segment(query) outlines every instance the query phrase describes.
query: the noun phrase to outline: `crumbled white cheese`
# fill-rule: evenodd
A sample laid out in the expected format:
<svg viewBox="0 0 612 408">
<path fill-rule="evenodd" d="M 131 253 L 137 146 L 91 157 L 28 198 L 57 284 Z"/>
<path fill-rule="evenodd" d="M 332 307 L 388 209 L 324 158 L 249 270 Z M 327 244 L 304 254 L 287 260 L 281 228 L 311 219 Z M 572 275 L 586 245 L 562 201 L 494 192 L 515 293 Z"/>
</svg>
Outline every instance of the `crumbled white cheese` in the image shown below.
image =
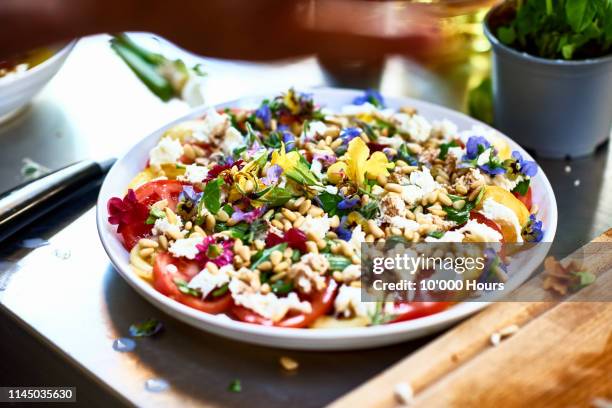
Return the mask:
<svg viewBox="0 0 612 408">
<path fill-rule="evenodd" d="M 477 164 L 478 166 L 482 166 L 488 163 L 490 160 L 492 150 L 493 149 L 489 148 L 485 150 L 480 154 L 477 159 Z"/>
<path fill-rule="evenodd" d="M 429 236 L 425 238 L 425 242 L 462 242 L 464 238 L 464 234 L 461 232 L 457 230 L 452 230 L 454 231 L 446 231 L 442 237 L 438 239 L 438 238 L 433 237 Z"/>
<path fill-rule="evenodd" d="M 432 122 L 432 132 L 441 135 L 444 139 L 448 140 L 457 135 L 458 133 L 458 126 L 454 123 L 447 119 L 443 119 L 442 121 L 436 121 L 438 120 Z"/>
<path fill-rule="evenodd" d="M 399 150 L 402 145 L 404 144 L 404 140 L 400 137 L 399 136 L 393 137 L 389 137 L 379 136 L 377 140 L 377 143 L 389 146 L 397 150 Z"/>
<path fill-rule="evenodd" d="M 158 143 L 150 152 L 150 158 L 149 163 L 152 165 L 160 165 L 166 163 L 176 163 L 183 154 L 183 148 L 180 141 L 167 137 L 163 137 Z"/>
<path fill-rule="evenodd" d="M 252 310 L 263 317 L 270 319 L 274 322 L 281 320 L 288 312 L 293 310 L 304 313 L 312 313 L 312 307 L 309 301 L 300 301 L 296 293 L 292 292 L 286 297 L 279 298 L 273 293 L 269 293 L 265 295 L 258 292 L 249 292 L 244 290 L 245 284 L 241 281 L 235 278 L 230 281 L 229 288 L 235 303 L 239 305 Z"/>
<path fill-rule="evenodd" d="M 378 110 L 375 106 L 368 102 L 360 105 L 347 105 L 342 107 L 342 114 L 351 116 L 355 116 L 365 114 L 371 114 L 377 112 Z"/>
<path fill-rule="evenodd" d="M 390 222 L 393 217 L 399 216 L 400 218 L 404 216 L 406 212 L 406 206 L 404 201 L 401 195 L 394 193 L 387 193 L 381 201 L 380 204 L 381 213 L 383 221 Z"/>
<path fill-rule="evenodd" d="M 326 213 L 323 217 L 314 217 L 308 214 L 305 218 L 305 220 L 299 228 L 306 233 L 310 233 L 320 238 L 320 239 L 324 239 L 326 234 L 330 229 L 331 220 Z"/>
<path fill-rule="evenodd" d="M 202 293 L 202 299 L 206 298 L 214 289 L 222 286 L 230 281 L 229 271 L 234 271 L 233 265 L 229 264 L 220 268 L 217 273 L 212 274 L 208 269 L 204 269 L 191 279 L 187 286 L 190 288 L 200 290 Z"/>
<path fill-rule="evenodd" d="M 489 198 L 484 201 L 482 210 L 480 212 L 486 217 L 494 221 L 503 221 L 503 222 L 511 225 L 514 229 L 519 242 L 523 242 L 521 233 L 522 229 L 516 213 L 509 208 L 497 202 L 491 198 Z"/>
<path fill-rule="evenodd" d="M 180 216 L 177 216 L 177 224 L 171 224 L 166 217 L 158 218 L 155 221 L 152 231 L 153 235 L 161 235 L 167 233 L 171 235 L 176 235 L 180 234 L 183 224 Z"/>
<path fill-rule="evenodd" d="M 422 171 L 413 171 L 410 175 L 409 184 L 402 187 L 402 197 L 406 203 L 412 206 L 425 195 L 430 193 L 441 187 L 432 177 L 430 171 L 427 167 L 424 167 Z"/>
<path fill-rule="evenodd" d="M 463 227 L 455 231 L 462 233 L 467 233 L 474 237 L 477 242 L 500 242 L 503 238 L 501 234 L 496 230 L 484 224 L 479 223 L 475 220 L 469 220 Z"/>
<path fill-rule="evenodd" d="M 509 179 L 506 175 L 502 174 L 498 174 L 493 177 L 489 177 L 488 184 L 492 184 L 503 188 L 508 191 L 512 191 L 523 178 L 521 174 L 514 180 Z"/>
<path fill-rule="evenodd" d="M 424 142 L 429 138 L 432 130 L 432 127 L 428 120 L 417 114 L 411 116 L 405 113 L 399 113 L 393 116 L 398 125 L 398 130 L 402 133 L 406 133 L 414 140 L 418 142 Z"/>
<path fill-rule="evenodd" d="M 233 150 L 244 145 L 245 143 L 245 139 L 239 131 L 233 127 L 229 127 L 225 132 L 224 136 L 221 142 L 221 148 L 223 152 L 227 155 L 232 155 Z"/>
<path fill-rule="evenodd" d="M 173 274 L 177 273 L 178 272 L 178 268 L 175 265 L 171 264 L 167 264 L 165 268 L 168 273 Z"/>
<path fill-rule="evenodd" d="M 308 124 L 308 129 L 303 132 L 302 137 L 303 140 L 310 140 L 314 138 L 318 135 L 319 136 L 324 135 L 327 130 L 327 125 L 320 121 L 313 121 Z"/>
<path fill-rule="evenodd" d="M 195 257 L 199 252 L 196 246 L 202 243 L 202 237 L 196 237 L 192 238 L 186 238 L 178 239 L 171 244 L 168 251 L 177 257 L 184 257 L 188 259 L 195 259 Z"/>
<path fill-rule="evenodd" d="M 187 165 L 184 175 L 179 178 L 186 181 L 193 183 L 198 183 L 203 181 L 207 177 L 208 173 L 208 168 L 204 166 L 194 165 Z"/>
<path fill-rule="evenodd" d="M 328 193 L 334 195 L 338 193 L 338 189 L 336 186 L 328 185 L 323 189 Z"/>
<path fill-rule="evenodd" d="M 404 218 L 406 217 L 399 216 L 395 216 L 390 218 L 390 226 L 402 229 L 406 229 L 410 231 L 416 231 L 420 228 L 420 224 L 418 222 L 411 220 Z"/>
<path fill-rule="evenodd" d="M 466 153 L 466 151 L 464 148 L 458 147 L 450 147 L 448 150 L 447 155 L 454 156 L 457 160 L 461 160 Z"/>
<path fill-rule="evenodd" d="M 198 121 L 199 125 L 197 128 L 194 128 L 192 135 L 197 141 L 205 143 L 210 143 L 212 138 L 222 134 L 225 130 L 229 122 L 228 116 L 225 114 L 219 114 L 216 109 L 210 108 L 206 111 L 206 115 L 203 121 Z"/>
<path fill-rule="evenodd" d="M 311 172 L 320 180 L 323 178 L 322 168 L 323 168 L 322 162 L 319 160 L 314 160 L 314 158 L 310 167 Z"/>
<path fill-rule="evenodd" d="M 361 302 L 361 288 L 344 285 L 342 285 L 334 302 L 334 307 L 337 314 L 345 317 L 349 317 L 352 315 L 362 317 L 368 317 L 375 312 L 376 302 Z"/>
<path fill-rule="evenodd" d="M 365 242 L 366 233 L 363 231 L 360 225 L 358 225 L 353 229 L 352 234 L 350 239 L 348 242 L 350 246 L 354 249 L 357 254 L 361 254 L 361 243 Z"/>
</svg>

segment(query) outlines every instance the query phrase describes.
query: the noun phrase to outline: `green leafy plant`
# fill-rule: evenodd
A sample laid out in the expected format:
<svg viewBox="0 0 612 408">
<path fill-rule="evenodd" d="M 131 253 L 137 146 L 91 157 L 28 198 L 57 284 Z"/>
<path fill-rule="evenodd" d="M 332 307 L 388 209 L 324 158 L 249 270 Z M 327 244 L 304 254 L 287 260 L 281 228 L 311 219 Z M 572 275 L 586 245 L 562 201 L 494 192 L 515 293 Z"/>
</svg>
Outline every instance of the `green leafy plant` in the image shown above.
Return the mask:
<svg viewBox="0 0 612 408">
<path fill-rule="evenodd" d="M 489 20 L 489 25 L 501 42 L 514 48 L 540 57 L 554 59 L 560 58 L 568 60 L 574 59 L 595 58 L 609 54 L 612 50 L 612 0 L 516 0 L 508 1 L 497 9 L 491 16 Z"/>
</svg>

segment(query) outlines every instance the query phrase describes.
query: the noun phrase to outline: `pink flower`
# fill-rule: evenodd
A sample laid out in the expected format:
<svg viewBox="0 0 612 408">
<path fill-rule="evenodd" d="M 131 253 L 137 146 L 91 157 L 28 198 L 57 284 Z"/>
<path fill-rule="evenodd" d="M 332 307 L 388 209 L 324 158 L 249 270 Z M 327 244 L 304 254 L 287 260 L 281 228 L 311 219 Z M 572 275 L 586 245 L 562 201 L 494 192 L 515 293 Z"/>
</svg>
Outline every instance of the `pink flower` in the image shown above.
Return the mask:
<svg viewBox="0 0 612 408">
<path fill-rule="evenodd" d="M 203 239 L 201 244 L 195 245 L 199 252 L 196 256 L 196 258 L 202 265 L 206 265 L 206 263 L 211 262 L 219 267 L 232 263 L 233 255 L 232 249 L 234 240 L 226 239 L 221 239 L 218 243 L 216 238 L 212 236 L 208 236 Z"/>
<path fill-rule="evenodd" d="M 264 214 L 266 207 L 264 206 L 258 208 L 247 212 L 244 212 L 235 206 L 234 211 L 231 218 L 235 221 L 239 222 L 244 221 L 248 223 L 252 223 L 253 222 Z"/>
<path fill-rule="evenodd" d="M 133 190 L 129 189 L 126 195 L 123 199 L 116 197 L 110 199 L 107 204 L 107 208 L 109 215 L 108 220 L 111 225 L 118 225 L 117 232 L 120 234 L 125 226 L 131 224 L 144 224 L 148 216 L 149 212 L 147 206 L 139 202 Z"/>
</svg>

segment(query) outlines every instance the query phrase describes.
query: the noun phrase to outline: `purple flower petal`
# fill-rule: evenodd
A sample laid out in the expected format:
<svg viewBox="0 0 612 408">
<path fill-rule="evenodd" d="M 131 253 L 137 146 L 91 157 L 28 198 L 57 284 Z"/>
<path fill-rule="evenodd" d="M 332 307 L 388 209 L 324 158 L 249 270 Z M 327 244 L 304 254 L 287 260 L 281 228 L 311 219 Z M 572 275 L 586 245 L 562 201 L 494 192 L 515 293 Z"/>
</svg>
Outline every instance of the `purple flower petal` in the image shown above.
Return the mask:
<svg viewBox="0 0 612 408">
<path fill-rule="evenodd" d="M 341 130 L 340 136 L 345 144 L 347 144 L 352 140 L 357 137 L 361 134 L 361 129 L 360 129 L 356 127 L 348 127 Z"/>
<path fill-rule="evenodd" d="M 328 166 L 336 162 L 337 161 L 337 157 L 336 156 L 331 154 L 327 154 L 315 153 L 312 160 L 315 161 L 320 161 L 324 164 Z"/>
<path fill-rule="evenodd" d="M 346 210 L 354 208 L 360 201 L 361 200 L 357 197 L 351 199 L 350 198 L 346 198 L 342 200 L 338 203 L 338 209 L 342 210 Z"/>
<path fill-rule="evenodd" d="M 265 177 L 261 179 L 262 183 L 267 186 L 269 186 L 278 182 L 279 178 L 283 171 L 282 167 L 278 165 L 272 165 L 272 166 L 268 168 L 267 172 Z"/>
<path fill-rule="evenodd" d="M 480 169 L 487 173 L 491 175 L 495 175 L 502 174 L 506 173 L 506 169 L 502 167 L 491 167 L 488 163 L 478 167 L 480 168 Z"/>
<path fill-rule="evenodd" d="M 529 177 L 533 177 L 537 173 L 538 167 L 535 161 L 526 160 L 522 157 L 521 153 L 517 151 L 512 151 L 512 157 L 518 162 L 519 166 L 519 171 L 524 175 Z"/>
<path fill-rule="evenodd" d="M 269 128 L 270 126 L 271 118 L 272 114 L 270 108 L 267 104 L 263 104 L 256 110 L 255 115 L 256 117 L 261 120 L 265 127 L 265 128 Z"/>
<path fill-rule="evenodd" d="M 369 89 L 364 92 L 364 94 L 353 99 L 353 105 L 362 105 L 366 103 L 369 103 L 375 106 L 380 108 L 384 108 L 385 104 L 383 96 L 381 95 L 379 91 L 373 89 Z"/>
<path fill-rule="evenodd" d="M 244 221 L 248 223 L 251 223 L 261 216 L 265 211 L 265 206 L 263 206 L 248 212 L 244 212 L 237 207 L 234 207 L 234 211 L 231 218 L 238 222 Z"/>
<path fill-rule="evenodd" d="M 476 159 L 480 153 L 479 150 L 479 146 L 482 146 L 482 151 L 487 150 L 491 145 L 485 138 L 481 136 L 471 136 L 468 140 L 466 144 L 466 155 L 464 156 L 464 160 L 466 159 L 471 160 Z"/>
</svg>

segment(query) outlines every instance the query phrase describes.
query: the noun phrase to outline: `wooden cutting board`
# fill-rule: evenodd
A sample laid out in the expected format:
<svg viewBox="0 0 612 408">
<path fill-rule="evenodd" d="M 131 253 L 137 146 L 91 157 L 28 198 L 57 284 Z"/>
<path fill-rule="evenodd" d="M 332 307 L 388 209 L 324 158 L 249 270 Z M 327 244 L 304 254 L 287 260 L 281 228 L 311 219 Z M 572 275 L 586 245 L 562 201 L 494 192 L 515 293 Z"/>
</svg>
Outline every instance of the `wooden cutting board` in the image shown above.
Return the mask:
<svg viewBox="0 0 612 408">
<path fill-rule="evenodd" d="M 612 403 L 612 302 L 513 302 L 497 303 L 457 326 L 426 346 L 333 403 L 331 407 L 391 407 L 400 405 L 395 393 L 396 384 L 405 383 L 414 391 L 414 399 L 409 406 L 422 407 L 606 407 Z M 596 246 L 602 250 L 593 254 L 592 248 L 584 259 L 584 266 L 597 277 L 596 283 L 583 289 L 593 291 L 591 298 L 607 298 L 612 290 L 612 228 L 593 241 L 611 244 Z M 491 343 L 491 335 L 512 325 L 517 325 L 519 329 L 496 346 Z M 542 299 L 551 299 L 550 295 L 541 288 L 542 280 L 535 278 L 520 290 L 541 292 Z"/>
</svg>

